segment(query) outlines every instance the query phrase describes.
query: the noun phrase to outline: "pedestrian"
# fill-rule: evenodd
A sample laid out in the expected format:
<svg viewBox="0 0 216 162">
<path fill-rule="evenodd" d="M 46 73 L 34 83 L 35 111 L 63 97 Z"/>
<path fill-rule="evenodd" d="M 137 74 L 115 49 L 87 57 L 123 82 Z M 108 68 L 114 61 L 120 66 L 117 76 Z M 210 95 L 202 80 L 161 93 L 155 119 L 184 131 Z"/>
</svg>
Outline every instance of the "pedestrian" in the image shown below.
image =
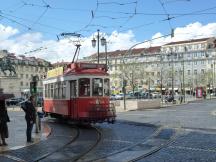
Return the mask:
<svg viewBox="0 0 216 162">
<path fill-rule="evenodd" d="M 206 98 L 206 91 L 203 91 L 203 96 L 205 100 Z"/>
<path fill-rule="evenodd" d="M 9 116 L 8 115 L 6 106 L 5 101 L 5 99 L 0 99 L 0 133 L 1 139 L 0 146 L 6 146 L 7 144 L 5 140 L 5 138 L 8 138 L 9 136 L 8 128 L 7 123 L 8 122 L 10 122 Z"/>
<path fill-rule="evenodd" d="M 21 105 L 21 107 L 25 112 L 25 117 L 27 125 L 26 134 L 27 138 L 27 142 L 31 142 L 29 143 L 35 142 L 32 139 L 32 132 L 33 126 L 36 121 L 36 110 L 34 104 L 35 103 L 34 100 L 35 100 L 34 96 L 30 96 L 29 100 L 25 102 Z"/>
</svg>

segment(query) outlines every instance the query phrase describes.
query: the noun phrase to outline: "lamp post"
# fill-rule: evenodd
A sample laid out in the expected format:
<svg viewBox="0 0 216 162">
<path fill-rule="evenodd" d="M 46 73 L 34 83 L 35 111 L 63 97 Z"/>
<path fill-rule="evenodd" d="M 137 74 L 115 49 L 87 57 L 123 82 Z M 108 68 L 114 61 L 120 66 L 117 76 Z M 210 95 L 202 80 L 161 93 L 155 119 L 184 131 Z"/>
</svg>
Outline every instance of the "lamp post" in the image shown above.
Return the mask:
<svg viewBox="0 0 216 162">
<path fill-rule="evenodd" d="M 215 97 L 215 61 L 214 59 L 213 68 L 213 91 Z"/>
<path fill-rule="evenodd" d="M 103 36 L 101 39 L 101 45 L 104 46 L 105 46 L 105 54 L 106 66 L 108 65 L 107 60 L 107 42 L 105 38 Z"/>
<path fill-rule="evenodd" d="M 167 55 L 171 57 L 172 67 L 172 97 L 174 97 L 174 63 L 173 54 L 175 53 L 172 52 L 172 48 L 170 48 L 170 54 Z"/>
<path fill-rule="evenodd" d="M 98 57 L 97 62 L 99 65 L 99 39 L 100 35 L 99 34 L 100 30 L 98 28 L 97 33 L 97 45 L 98 49 L 97 47 L 97 53 Z M 94 37 L 92 40 L 92 46 L 95 47 L 96 45 L 96 40 Z"/>
<path fill-rule="evenodd" d="M 160 84 L 161 98 L 161 102 L 163 105 L 163 76 L 162 78 L 163 65 L 162 66 L 163 62 L 163 59 L 162 54 L 161 52 L 160 59 L 161 67 L 160 76 L 161 84 Z"/>
<path fill-rule="evenodd" d="M 183 94 L 184 98 L 183 96 L 184 102 L 185 104 L 185 81 L 184 83 L 185 79 L 185 77 L 184 70 L 185 72 L 184 61 L 184 52 L 182 55 L 183 71 L 183 75 L 182 73 L 183 77 Z M 186 54 L 187 50 L 187 47 L 184 47 L 184 51 Z"/>
</svg>

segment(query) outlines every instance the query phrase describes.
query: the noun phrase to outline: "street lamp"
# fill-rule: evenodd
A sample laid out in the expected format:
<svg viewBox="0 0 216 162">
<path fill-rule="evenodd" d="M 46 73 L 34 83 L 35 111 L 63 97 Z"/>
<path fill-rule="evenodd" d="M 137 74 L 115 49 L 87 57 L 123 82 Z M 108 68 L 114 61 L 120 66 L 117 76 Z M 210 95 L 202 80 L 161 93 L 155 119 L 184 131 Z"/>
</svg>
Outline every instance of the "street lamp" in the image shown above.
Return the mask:
<svg viewBox="0 0 216 162">
<path fill-rule="evenodd" d="M 106 65 L 107 67 L 107 42 L 105 38 L 103 36 L 101 39 L 101 45 L 104 46 L 105 46 L 105 55 Z"/>
<path fill-rule="evenodd" d="M 99 33 L 100 30 L 98 28 L 97 33 L 97 46 L 98 48 L 97 53 L 98 57 L 98 61 L 97 61 L 99 65 L 99 36 L 100 38 Z M 92 47 L 95 47 L 96 45 L 96 39 L 94 37 L 92 40 Z"/>
</svg>

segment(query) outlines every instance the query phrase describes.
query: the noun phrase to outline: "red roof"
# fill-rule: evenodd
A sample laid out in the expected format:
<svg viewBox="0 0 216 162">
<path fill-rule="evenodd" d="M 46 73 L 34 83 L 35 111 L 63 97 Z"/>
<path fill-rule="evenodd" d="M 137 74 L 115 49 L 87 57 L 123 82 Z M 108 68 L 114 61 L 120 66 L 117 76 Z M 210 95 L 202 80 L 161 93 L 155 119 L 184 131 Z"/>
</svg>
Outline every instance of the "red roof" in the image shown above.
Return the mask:
<svg viewBox="0 0 216 162">
<path fill-rule="evenodd" d="M 211 38 L 203 38 L 199 39 L 194 39 L 182 41 L 172 42 L 164 45 L 168 45 L 181 44 L 190 43 L 199 42 L 206 41 Z"/>
<path fill-rule="evenodd" d="M 132 49 L 132 54 L 135 55 L 143 53 L 151 53 L 160 52 L 160 50 L 161 46 L 154 46 L 156 47 L 142 48 L 138 48 Z M 126 53 L 127 55 L 128 50 L 115 50 L 117 51 L 107 52 L 107 56 L 109 57 L 113 57 L 124 56 Z M 97 53 L 94 54 L 88 57 L 86 57 L 86 59 L 90 58 L 91 59 L 96 59 L 97 57 Z M 105 58 L 105 52 L 101 52 L 103 53 L 99 53 L 99 57 L 101 58 Z"/>
</svg>

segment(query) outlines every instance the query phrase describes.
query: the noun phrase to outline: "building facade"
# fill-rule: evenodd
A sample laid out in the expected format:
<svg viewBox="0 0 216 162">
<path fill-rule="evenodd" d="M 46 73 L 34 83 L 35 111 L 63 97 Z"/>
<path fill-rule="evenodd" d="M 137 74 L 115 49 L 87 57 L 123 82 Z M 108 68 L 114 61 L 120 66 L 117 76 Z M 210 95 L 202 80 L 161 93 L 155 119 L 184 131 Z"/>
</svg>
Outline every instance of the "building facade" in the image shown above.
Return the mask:
<svg viewBox="0 0 216 162">
<path fill-rule="evenodd" d="M 27 57 L 23 55 L 16 56 L 14 53 L 10 53 L 5 50 L 1 50 L 3 51 L 0 51 L 0 86 L 4 91 L 4 93 L 11 93 L 15 95 L 17 97 L 23 97 L 29 95 L 30 91 L 30 82 L 32 81 L 32 77 L 37 75 L 38 77 L 38 85 L 37 83 L 38 94 L 41 95 L 43 86 L 42 83 L 43 78 L 46 74 L 47 70 L 51 69 L 52 67 L 51 63 L 42 59 L 33 57 Z"/>
<path fill-rule="evenodd" d="M 124 79 L 128 82 L 126 87 L 128 91 L 141 90 L 150 90 L 154 91 L 167 90 L 172 90 L 180 92 L 184 89 L 186 92 L 191 93 L 195 91 L 196 87 L 203 87 L 209 90 L 213 90 L 216 85 L 215 76 L 216 40 L 213 36 L 212 38 L 206 38 L 182 41 L 168 43 L 161 46 L 146 48 L 132 49 L 129 54 L 128 50 L 119 50 L 107 53 L 108 59 L 109 72 L 111 76 L 111 89 L 115 92 L 121 91 Z M 93 54 L 92 56 L 84 58 L 83 61 L 92 62 L 97 62 L 97 54 Z M 105 53 L 100 53 L 100 63 L 105 63 Z"/>
</svg>

